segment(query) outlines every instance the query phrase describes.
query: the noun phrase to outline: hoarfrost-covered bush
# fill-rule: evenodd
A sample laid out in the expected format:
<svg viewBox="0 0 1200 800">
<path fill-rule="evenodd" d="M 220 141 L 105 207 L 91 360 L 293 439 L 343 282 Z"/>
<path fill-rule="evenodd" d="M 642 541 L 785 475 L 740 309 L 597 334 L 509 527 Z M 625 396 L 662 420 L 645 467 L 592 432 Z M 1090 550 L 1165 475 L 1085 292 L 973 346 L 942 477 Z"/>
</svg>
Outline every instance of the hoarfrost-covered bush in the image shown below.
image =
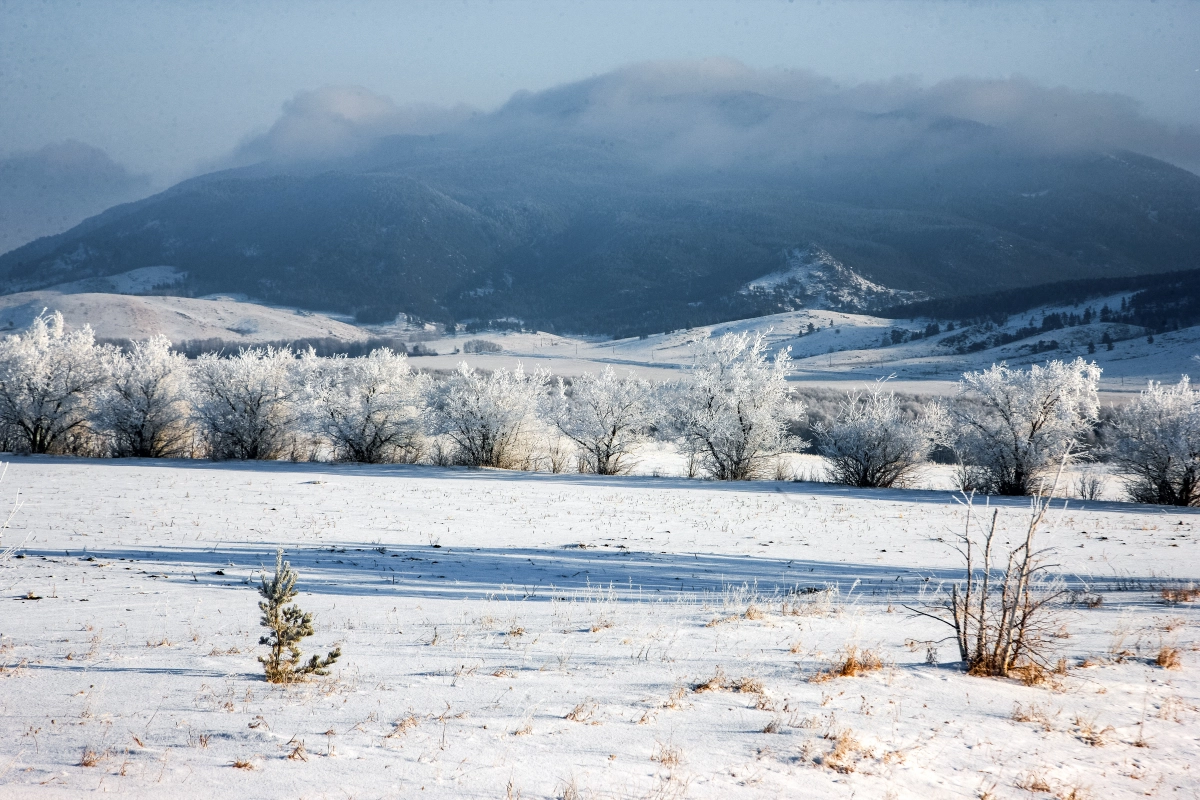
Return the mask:
<svg viewBox="0 0 1200 800">
<path fill-rule="evenodd" d="M 499 369 L 486 376 L 461 362 L 457 371 L 432 391 L 432 433 L 449 437 L 455 446 L 454 461 L 460 465 L 512 469 L 525 467 L 530 459 L 530 437 L 537 422 L 537 409 L 546 391 L 550 373 L 541 369 L 528 376 L 520 365 L 513 371 Z"/>
<path fill-rule="evenodd" d="M 194 362 L 191 391 L 196 420 L 208 445 L 210 457 L 216 459 L 278 459 L 289 453 L 297 421 L 297 403 L 303 383 L 301 364 L 290 349 L 269 347 L 241 349 L 236 355 L 222 358 L 215 354 L 204 354 Z"/>
<path fill-rule="evenodd" d="M 95 344 L 93 332 L 89 326 L 69 332 L 65 331 L 62 314 L 56 312 L 49 316 L 39 315 L 24 333 L 6 337 L 0 344 L 0 424 L 7 428 L 15 446 L 31 453 L 59 453 L 71 450 L 73 443 L 86 434 L 93 401 L 108 379 L 108 367 L 112 348 Z"/>
<path fill-rule="evenodd" d="M 939 404 L 931 404 L 915 417 L 905 413 L 902 405 L 893 392 L 885 392 L 882 380 L 870 389 L 848 394 L 834 419 L 829 424 L 819 423 L 814 427 L 817 451 L 829 461 L 830 478 L 837 483 L 859 487 L 905 487 L 911 484 L 932 448 L 941 439 L 945 426 L 945 412 Z"/>
<path fill-rule="evenodd" d="M 772 360 L 767 357 L 765 336 L 743 332 L 705 340 L 696 356 L 696 362 L 683 379 L 667 393 L 668 406 L 666 410 L 689 458 L 710 477 L 719 480 L 749 480 L 764 474 L 771 458 L 802 444 L 787 430 L 788 422 L 803 412 L 803 404 L 793 401 L 786 377 L 791 368 L 790 352 L 778 351 Z"/>
<path fill-rule="evenodd" d="M 1185 374 L 1175 386 L 1164 387 L 1161 383 L 1153 382 L 1134 400 L 1116 411 L 1106 455 L 1125 479 L 1126 489 L 1131 499 L 1137 502 L 1182 506 L 1200 506 L 1200 394 L 1191 387 L 1189 378 Z"/>
<path fill-rule="evenodd" d="M 560 378 L 557 393 L 549 399 L 548 417 L 566 437 L 573 441 L 580 451 L 581 470 L 603 475 L 627 474 L 633 467 L 632 454 L 640 443 L 646 440 L 655 421 L 653 390 L 651 384 L 630 374 L 618 379 L 611 367 L 606 366 L 599 376 L 587 373 L 573 380 L 569 399 Z"/>
<path fill-rule="evenodd" d="M 186 400 L 188 360 L 182 355 L 172 352 L 170 340 L 163 336 L 155 336 L 148 340 L 135 343 L 129 353 L 115 352 L 111 359 L 111 381 L 100 396 L 95 415 L 96 426 L 108 436 L 111 453 L 118 457 L 168 457 L 182 455 L 190 445 L 187 421 L 189 410 Z"/>
<path fill-rule="evenodd" d="M 1038 491 L 1045 479 L 1071 449 L 1098 414 L 1097 385 L 1101 369 L 1096 365 L 1077 358 L 1074 362 L 1051 361 L 1044 366 L 1034 365 L 1027 370 L 1011 369 L 1006 364 L 994 365 L 986 371 L 964 373 L 958 392 L 976 401 L 954 403 L 950 413 L 954 429 L 955 447 L 977 488 L 990 493 L 1005 495 L 1029 495 Z"/>
<path fill-rule="evenodd" d="M 413 463 L 423 456 L 421 420 L 430 383 L 428 377 L 413 372 L 405 355 L 383 347 L 362 358 L 335 357 L 321 360 L 312 380 L 314 405 L 321 433 L 328 439 L 338 460 L 369 463 Z"/>
</svg>

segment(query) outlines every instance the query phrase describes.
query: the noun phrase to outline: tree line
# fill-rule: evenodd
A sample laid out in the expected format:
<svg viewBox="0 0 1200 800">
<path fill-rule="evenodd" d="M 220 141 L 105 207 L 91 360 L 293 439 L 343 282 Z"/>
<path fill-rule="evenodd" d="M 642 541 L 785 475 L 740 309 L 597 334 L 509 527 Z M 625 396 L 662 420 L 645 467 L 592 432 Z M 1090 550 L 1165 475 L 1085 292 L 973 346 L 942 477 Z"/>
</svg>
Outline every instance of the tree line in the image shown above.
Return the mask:
<svg viewBox="0 0 1200 800">
<path fill-rule="evenodd" d="M 26 331 L 0 340 L 0 447 L 7 451 L 116 457 L 317 460 L 371 463 L 417 463 L 620 475 L 633 470 L 641 447 L 653 440 L 672 441 L 686 458 L 688 476 L 733 481 L 778 476 L 779 458 L 812 445 L 825 459 L 827 480 L 862 487 L 910 487 L 936 450 L 954 453 L 960 487 L 994 494 L 1025 495 L 1044 492 L 1047 477 L 1066 457 L 1106 457 L 1123 478 L 1128 495 L 1135 501 L 1182 505 L 1200 505 L 1200 403 L 1186 376 L 1175 387 L 1152 383 L 1137 399 L 1113 411 L 1105 443 L 1089 445 L 1101 412 L 1096 390 L 1101 370 L 1093 363 L 1053 361 L 1021 371 L 1002 364 L 962 375 L 956 399 L 914 407 L 880 384 L 843 395 L 836 410 L 810 426 L 811 443 L 794 435 L 807 411 L 787 381 L 792 362 L 787 348 L 771 353 L 763 335 L 742 332 L 699 342 L 694 365 L 675 381 L 655 383 L 607 368 L 566 381 L 544 370 L 500 369 L 485 374 L 463 362 L 455 372 L 438 379 L 412 368 L 406 355 L 384 346 L 356 357 L 266 345 L 188 359 L 161 335 L 123 347 L 97 342 L 89 327 L 68 331 L 59 313 L 40 316 Z"/>
</svg>

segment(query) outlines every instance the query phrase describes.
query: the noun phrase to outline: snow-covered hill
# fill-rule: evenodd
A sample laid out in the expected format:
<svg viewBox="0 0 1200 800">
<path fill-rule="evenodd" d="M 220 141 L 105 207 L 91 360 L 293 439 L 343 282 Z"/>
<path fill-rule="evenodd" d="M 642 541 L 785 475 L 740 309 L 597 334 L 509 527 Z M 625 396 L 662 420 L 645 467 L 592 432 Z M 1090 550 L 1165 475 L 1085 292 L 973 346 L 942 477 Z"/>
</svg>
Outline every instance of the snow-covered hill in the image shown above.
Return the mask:
<svg viewBox="0 0 1200 800">
<path fill-rule="evenodd" d="M 786 267 L 749 282 L 740 290 L 742 294 L 771 294 L 777 298 L 790 301 L 801 307 L 862 313 L 906 302 L 925 299 L 925 294 L 892 289 L 870 281 L 845 265 L 819 246 L 812 245 L 806 248 L 795 248 L 785 254 Z"/>
</svg>

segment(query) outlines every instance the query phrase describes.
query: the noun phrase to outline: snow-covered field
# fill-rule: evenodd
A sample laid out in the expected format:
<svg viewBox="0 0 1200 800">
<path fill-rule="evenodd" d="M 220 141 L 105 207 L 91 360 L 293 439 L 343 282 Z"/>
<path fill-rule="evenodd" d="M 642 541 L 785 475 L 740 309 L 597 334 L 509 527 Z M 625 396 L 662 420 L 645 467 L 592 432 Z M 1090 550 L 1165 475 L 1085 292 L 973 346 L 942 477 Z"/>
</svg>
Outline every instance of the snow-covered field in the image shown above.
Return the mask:
<svg viewBox="0 0 1200 800">
<path fill-rule="evenodd" d="M 1103 599 L 1062 608 L 1057 646 L 1071 669 L 1047 686 L 964 676 L 948 643 L 928 663 L 926 642 L 947 633 L 905 609 L 957 565 L 951 546 L 964 514 L 946 492 L 857 491 L 817 484 L 761 482 L 725 485 L 669 478 L 608 478 L 430 468 L 18 458 L 1 486 L 24 500 L 4 543 L 26 542 L 23 556 L 0 571 L 0 797 L 72 797 L 88 790 L 138 797 L 663 797 L 832 797 L 1197 797 L 1200 742 L 1200 603 L 1163 604 L 1160 589 L 1200 578 L 1196 512 L 1109 503 L 1056 502 L 1040 542 L 1054 547 L 1057 570 L 1075 587 Z M 300 572 L 300 604 L 317 615 L 309 653 L 340 645 L 344 655 L 328 678 L 282 688 L 261 679 L 256 583 L 278 544 Z M 883 668 L 860 677 L 812 680 L 848 647 L 868 648 L 883 657 Z M 1024 530 L 1027 506 L 1005 499 L 999 516 L 1006 536 Z M 1162 647 L 1180 649 L 1182 668 L 1168 671 L 1153 662 Z"/>
</svg>

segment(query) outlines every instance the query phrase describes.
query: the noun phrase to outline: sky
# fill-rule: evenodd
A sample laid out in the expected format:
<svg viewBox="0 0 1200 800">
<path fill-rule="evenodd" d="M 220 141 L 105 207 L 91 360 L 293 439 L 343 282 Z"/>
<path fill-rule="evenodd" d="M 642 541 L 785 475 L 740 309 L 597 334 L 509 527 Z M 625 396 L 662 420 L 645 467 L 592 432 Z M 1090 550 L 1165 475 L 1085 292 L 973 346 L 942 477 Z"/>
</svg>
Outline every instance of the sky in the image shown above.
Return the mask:
<svg viewBox="0 0 1200 800">
<path fill-rule="evenodd" d="M 1149 116 L 1171 124 L 1200 125 L 1200 2 L 871 2 L 616 0 L 569 2 L 442 0 L 435 2 L 138 2 L 15 2 L 0 0 L 0 158 L 72 138 L 101 149 L 117 162 L 163 186 L 214 165 L 269 130 L 296 96 L 331 86 L 358 86 L 403 106 L 414 103 L 494 109 L 519 90 L 540 90 L 647 60 L 731 58 L 755 69 L 806 69 L 845 83 L 911 78 L 929 84 L 957 77 L 990 78 L 1022 76 L 1045 86 L 1127 95 Z"/>
</svg>

